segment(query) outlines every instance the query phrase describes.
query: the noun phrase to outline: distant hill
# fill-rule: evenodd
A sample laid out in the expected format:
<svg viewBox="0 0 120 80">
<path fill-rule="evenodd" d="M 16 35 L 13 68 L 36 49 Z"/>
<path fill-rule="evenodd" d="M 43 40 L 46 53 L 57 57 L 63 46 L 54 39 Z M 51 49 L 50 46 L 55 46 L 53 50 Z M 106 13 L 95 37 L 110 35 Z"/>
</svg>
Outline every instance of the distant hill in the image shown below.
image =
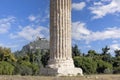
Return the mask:
<svg viewBox="0 0 120 80">
<path fill-rule="evenodd" d="M 15 54 L 20 55 L 28 53 L 33 53 L 37 50 L 42 50 L 46 51 L 47 50 L 48 52 L 49 48 L 49 41 L 47 39 L 43 38 L 37 38 L 35 41 L 31 42 L 28 44 L 24 46 L 23 47 L 21 51 L 16 51 Z"/>
</svg>

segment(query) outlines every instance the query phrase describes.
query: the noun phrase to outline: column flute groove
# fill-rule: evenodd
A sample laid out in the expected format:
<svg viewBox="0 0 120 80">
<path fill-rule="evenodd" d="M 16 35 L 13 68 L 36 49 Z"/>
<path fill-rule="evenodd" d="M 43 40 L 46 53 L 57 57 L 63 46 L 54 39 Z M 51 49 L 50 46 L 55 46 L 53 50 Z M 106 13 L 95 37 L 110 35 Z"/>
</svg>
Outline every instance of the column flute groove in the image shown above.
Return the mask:
<svg viewBox="0 0 120 80">
<path fill-rule="evenodd" d="M 72 57 L 71 40 L 71 0 L 50 0 L 50 58 L 48 62 L 48 64 L 45 69 L 41 69 L 43 70 L 42 73 L 48 75 L 66 76 L 73 75 L 71 76 L 75 75 L 80 74 L 82 75 L 82 70 L 79 68 L 75 68 Z"/>
</svg>

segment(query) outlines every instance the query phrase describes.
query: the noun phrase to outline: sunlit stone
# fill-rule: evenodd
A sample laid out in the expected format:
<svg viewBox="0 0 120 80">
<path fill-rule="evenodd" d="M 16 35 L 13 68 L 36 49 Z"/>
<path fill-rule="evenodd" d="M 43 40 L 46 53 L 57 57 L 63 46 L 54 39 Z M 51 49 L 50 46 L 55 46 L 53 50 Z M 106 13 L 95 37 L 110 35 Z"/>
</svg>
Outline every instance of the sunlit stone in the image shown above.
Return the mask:
<svg viewBox="0 0 120 80">
<path fill-rule="evenodd" d="M 45 75 L 66 76 L 75 76 L 79 74 L 82 75 L 82 69 L 80 68 L 75 68 L 72 57 L 71 40 L 71 0 L 50 0 L 50 58 L 48 64 L 46 68 L 42 69 L 41 73 Z"/>
</svg>

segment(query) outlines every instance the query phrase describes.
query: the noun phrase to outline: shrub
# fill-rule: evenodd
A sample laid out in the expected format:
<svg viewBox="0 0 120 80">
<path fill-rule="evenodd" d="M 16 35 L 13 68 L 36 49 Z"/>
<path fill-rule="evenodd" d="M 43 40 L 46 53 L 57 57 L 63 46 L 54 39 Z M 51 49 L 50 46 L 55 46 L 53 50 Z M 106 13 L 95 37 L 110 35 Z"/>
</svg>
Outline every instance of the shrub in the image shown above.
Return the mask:
<svg viewBox="0 0 120 80">
<path fill-rule="evenodd" d="M 23 67 L 23 65 L 20 67 L 20 71 L 21 75 L 32 75 L 32 69 L 29 67 L 25 65 Z"/>
<path fill-rule="evenodd" d="M 116 67 L 116 69 L 115 67 L 113 73 L 116 74 L 120 74 L 120 67 Z"/>
<path fill-rule="evenodd" d="M 3 75 L 12 75 L 14 71 L 14 66 L 7 62 L 3 61 L 1 62 L 0 63 L 0 74 Z"/>
<path fill-rule="evenodd" d="M 109 63 L 101 60 L 98 60 L 96 61 L 97 65 L 97 72 L 99 73 L 109 73 L 107 72 L 108 70 L 112 72 L 109 72 L 110 73 L 112 73 L 113 66 L 112 68 L 112 64 Z"/>
<path fill-rule="evenodd" d="M 46 52 L 43 56 L 42 54 L 41 61 L 44 67 L 48 64 L 48 61 L 50 56 L 49 52 Z"/>
<path fill-rule="evenodd" d="M 29 66 L 21 64 L 16 63 L 14 66 L 15 66 L 15 69 L 14 74 L 17 75 L 17 74 L 24 75 L 32 75 L 32 70 Z"/>
<path fill-rule="evenodd" d="M 30 62 L 26 61 L 22 61 L 19 63 L 14 63 L 15 69 L 14 74 L 27 75 L 37 75 L 39 71 L 39 68 L 37 64 L 33 63 L 31 64 Z"/>
<path fill-rule="evenodd" d="M 33 63 L 29 66 L 32 70 L 32 75 L 38 75 L 39 73 L 39 66 L 36 64 Z"/>
<path fill-rule="evenodd" d="M 106 74 L 110 74 L 113 73 L 113 70 L 112 70 L 108 68 L 104 70 L 105 75 Z"/>
<path fill-rule="evenodd" d="M 88 74 L 90 74 L 93 73 L 91 74 L 96 73 L 96 70 L 97 66 L 96 62 L 91 59 L 93 58 L 80 57 L 74 57 L 74 63 L 76 67 L 80 67 L 84 70 L 82 71 Z"/>
</svg>

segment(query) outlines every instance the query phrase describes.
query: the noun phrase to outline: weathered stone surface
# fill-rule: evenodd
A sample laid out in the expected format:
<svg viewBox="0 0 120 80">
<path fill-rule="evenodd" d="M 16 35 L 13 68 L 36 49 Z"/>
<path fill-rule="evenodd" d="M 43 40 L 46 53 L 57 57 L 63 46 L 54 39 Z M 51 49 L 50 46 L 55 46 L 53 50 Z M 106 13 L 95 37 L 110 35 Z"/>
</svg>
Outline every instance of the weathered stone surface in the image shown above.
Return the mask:
<svg viewBox="0 0 120 80">
<path fill-rule="evenodd" d="M 42 74 L 47 75 L 65 76 L 75 76 L 79 74 L 82 75 L 82 69 L 78 68 L 75 68 L 73 62 L 72 58 L 71 39 L 71 0 L 50 0 L 50 58 L 48 64 L 48 65 L 45 69 L 41 69 Z"/>
<path fill-rule="evenodd" d="M 70 60 L 55 60 L 51 61 L 51 66 L 50 64 L 45 68 L 42 69 L 42 73 L 45 75 L 59 76 L 70 76 L 83 75 L 82 73 L 82 69 L 79 68 L 75 68 L 73 63 L 72 59 Z M 46 75 L 46 73 L 47 73 L 47 74 Z"/>
<path fill-rule="evenodd" d="M 82 73 L 82 69 L 80 68 L 65 68 L 67 69 L 63 68 L 42 68 L 42 73 L 43 75 L 52 76 L 75 76 L 79 75 L 83 76 L 84 75 L 80 73 Z M 46 73 L 47 73 L 47 74 L 46 75 Z"/>
</svg>

